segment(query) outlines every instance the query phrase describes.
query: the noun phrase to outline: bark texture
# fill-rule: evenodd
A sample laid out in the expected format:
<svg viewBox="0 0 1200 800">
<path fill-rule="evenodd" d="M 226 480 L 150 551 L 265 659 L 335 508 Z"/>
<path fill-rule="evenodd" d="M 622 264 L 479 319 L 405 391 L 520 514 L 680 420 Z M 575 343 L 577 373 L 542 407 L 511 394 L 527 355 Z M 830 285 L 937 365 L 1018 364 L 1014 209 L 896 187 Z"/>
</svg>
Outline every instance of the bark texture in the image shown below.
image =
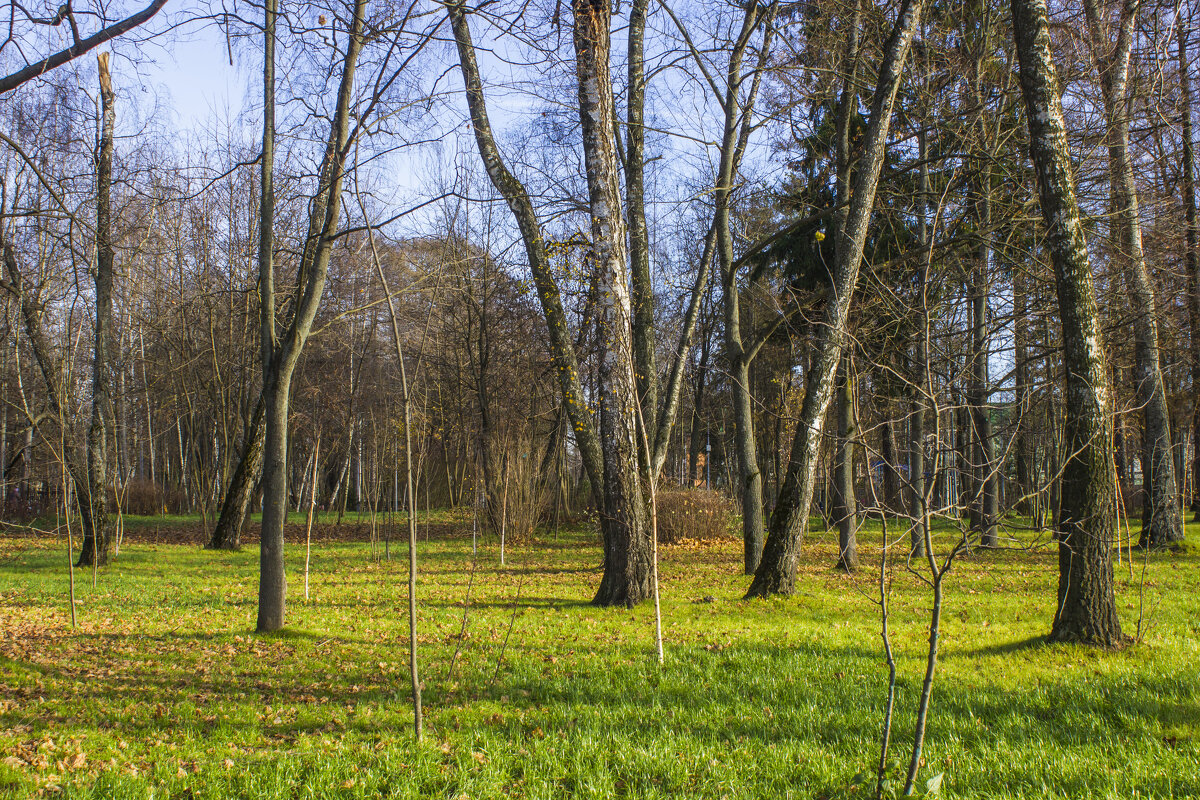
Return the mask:
<svg viewBox="0 0 1200 800">
<path fill-rule="evenodd" d="M 1095 290 L 1072 173 L 1057 77 L 1051 53 L 1048 15 L 1045 0 L 1012 0 L 1014 31 L 1030 135 L 1030 148 L 1047 235 L 1046 244 L 1052 258 L 1062 330 L 1066 379 L 1064 410 L 1065 452 L 1069 454 L 1061 472 L 1058 527 L 1059 561 L 1058 601 L 1050 640 L 1083 642 L 1104 646 L 1119 646 L 1124 640 L 1115 606 L 1111 554 L 1114 526 L 1114 467 L 1111 446 L 1111 401 L 1108 371 L 1105 364 Z"/>
<path fill-rule="evenodd" d="M 833 518 L 838 528 L 839 550 L 837 566 L 850 573 L 858 568 L 858 561 L 856 537 L 858 518 L 858 509 L 855 489 L 853 460 L 854 440 L 858 433 L 854 421 L 854 389 L 851 374 L 851 360 L 847 352 L 843 354 L 837 377 L 837 433 L 834 462 L 834 489 Z"/>
<path fill-rule="evenodd" d="M 111 382 L 109 364 L 113 322 L 113 286 L 114 252 L 111 219 L 111 197 L 115 112 L 108 53 L 102 53 L 98 58 L 101 105 L 101 123 L 97 162 L 97 189 L 96 268 L 94 276 L 95 312 L 91 418 L 87 439 L 87 493 L 79 495 L 85 520 L 84 536 L 77 566 L 107 564 L 111 534 L 107 503 L 108 429 L 107 419 L 111 399 Z"/>
<path fill-rule="evenodd" d="M 1183 201 L 1185 216 L 1185 265 L 1189 286 L 1189 305 L 1191 334 L 1193 417 L 1192 509 L 1195 513 L 1194 521 L 1200 521 L 1200 230 L 1198 230 L 1193 131 L 1192 82 L 1188 52 L 1188 9 L 1181 6 L 1176 29 L 1182 112 L 1182 147 L 1181 160 Z"/>
<path fill-rule="evenodd" d="M 638 395 L 634 366 L 630 281 L 619 182 L 619 165 L 614 137 L 615 113 L 610 70 L 610 8 L 608 0 L 574 0 L 572 4 L 579 108 L 591 219 L 592 255 L 599 293 L 597 319 L 599 326 L 599 410 L 601 447 L 604 475 L 601 527 L 604 550 L 604 571 L 594 604 L 631 606 L 651 596 L 653 546 L 638 467 L 637 437 Z"/>
</svg>

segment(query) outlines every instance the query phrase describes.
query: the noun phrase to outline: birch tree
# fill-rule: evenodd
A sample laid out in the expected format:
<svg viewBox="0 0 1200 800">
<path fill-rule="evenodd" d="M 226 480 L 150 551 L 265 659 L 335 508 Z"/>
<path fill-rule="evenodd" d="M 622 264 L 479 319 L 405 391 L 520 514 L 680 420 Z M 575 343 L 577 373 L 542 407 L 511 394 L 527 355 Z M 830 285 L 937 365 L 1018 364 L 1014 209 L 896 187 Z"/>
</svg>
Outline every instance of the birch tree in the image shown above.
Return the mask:
<svg viewBox="0 0 1200 800">
<path fill-rule="evenodd" d="M 903 0 L 884 50 L 853 185 L 849 208 L 835 226 L 835 259 L 822 320 L 818 328 L 815 345 L 816 352 L 806 378 L 806 390 L 779 499 L 773 511 L 761 562 L 746 596 L 763 597 L 774 594 L 790 594 L 794 591 L 799 549 L 807 525 L 826 414 L 834 391 L 835 377 L 843 348 L 851 300 L 857 281 L 894 110 L 905 63 L 922 12 L 923 0 Z"/>
</svg>

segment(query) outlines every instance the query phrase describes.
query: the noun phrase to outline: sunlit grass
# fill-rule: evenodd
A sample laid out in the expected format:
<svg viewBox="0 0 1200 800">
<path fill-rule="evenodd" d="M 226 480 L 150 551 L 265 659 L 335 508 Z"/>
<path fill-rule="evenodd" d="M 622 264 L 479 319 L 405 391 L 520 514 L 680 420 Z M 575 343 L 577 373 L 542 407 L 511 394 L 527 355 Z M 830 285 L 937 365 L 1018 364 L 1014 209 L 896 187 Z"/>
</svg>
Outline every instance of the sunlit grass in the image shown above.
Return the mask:
<svg viewBox="0 0 1200 800">
<path fill-rule="evenodd" d="M 392 561 L 372 561 L 369 543 L 321 543 L 313 550 L 312 603 L 303 602 L 303 547 L 289 546 L 289 626 L 284 636 L 254 636 L 258 548 L 229 553 L 130 539 L 92 590 L 90 573 L 76 572 L 80 628 L 69 628 L 65 542 L 42 537 L 0 538 L 0 797 L 60 791 L 71 797 L 413 797 L 659 797 L 804 798 L 867 795 L 850 785 L 854 774 L 874 769 L 886 684 L 876 607 L 879 523 L 862 534 L 863 570 L 850 577 L 834 570 L 835 538 L 818 530 L 806 543 L 795 597 L 743 603 L 740 542 L 663 548 L 662 585 L 667 664 L 654 662 L 652 608 L 600 609 L 587 605 L 598 581 L 599 548 L 592 533 L 578 528 L 533 544 L 509 544 L 508 567 L 499 568 L 496 544 L 482 541 L 473 578 L 470 534 L 420 542 L 420 645 L 427 717 L 425 742 L 413 744 L 408 672 L 405 547 L 392 540 Z M 957 797 L 1183 797 L 1200 795 L 1200 556 L 1195 552 L 1141 554 L 1117 566 L 1118 601 L 1128 633 L 1143 615 L 1144 641 L 1120 653 L 1042 644 L 1053 613 L 1055 555 L 1045 547 L 979 552 L 958 562 L 948 582 L 942 649 L 921 780 L 944 772 L 943 795 Z M 900 673 L 893 756 L 906 760 L 925 655 L 928 592 L 901 567 L 893 571 L 892 622 Z"/>
</svg>

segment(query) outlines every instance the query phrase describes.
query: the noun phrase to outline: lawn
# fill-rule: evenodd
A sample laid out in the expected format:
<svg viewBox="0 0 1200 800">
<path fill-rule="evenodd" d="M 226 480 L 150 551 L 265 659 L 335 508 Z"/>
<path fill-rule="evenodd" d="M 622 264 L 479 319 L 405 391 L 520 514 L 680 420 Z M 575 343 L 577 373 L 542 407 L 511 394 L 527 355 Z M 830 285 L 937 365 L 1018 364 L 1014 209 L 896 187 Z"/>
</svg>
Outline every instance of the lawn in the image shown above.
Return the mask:
<svg viewBox="0 0 1200 800">
<path fill-rule="evenodd" d="M 474 568 L 468 521 L 443 511 L 420 546 L 419 641 L 426 716 L 424 741 L 413 742 L 408 669 L 406 547 L 391 543 L 392 561 L 376 560 L 384 551 L 322 523 L 314 540 L 310 602 L 303 595 L 304 546 L 289 544 L 289 625 L 282 636 L 254 636 L 258 549 L 212 553 L 150 533 L 194 521 L 133 524 L 117 561 L 97 574 L 76 570 L 79 629 L 71 630 L 64 540 L 18 532 L 0 535 L 0 797 L 193 798 L 350 798 L 623 797 L 800 798 L 873 796 L 873 787 L 854 783 L 876 763 L 887 682 L 876 604 L 880 534 L 877 526 L 862 533 L 863 570 L 851 577 L 834 570 L 835 539 L 816 532 L 805 545 L 795 597 L 745 603 L 739 541 L 663 547 L 661 558 L 665 666 L 655 661 L 653 608 L 599 609 L 587 604 L 598 581 L 599 548 L 593 533 L 582 527 L 508 546 L 508 564 L 501 569 L 495 542 L 481 542 Z M 1119 607 L 1128 633 L 1143 619 L 1144 638 L 1120 653 L 1042 643 L 1053 613 L 1055 556 L 1050 546 L 979 552 L 957 562 L 947 584 L 942 648 L 920 784 L 940 773 L 945 797 L 1200 797 L 1200 555 L 1195 551 L 1126 555 L 1117 570 Z M 899 671 L 892 758 L 906 763 L 925 657 L 929 593 L 915 577 L 897 569 L 891 591 L 892 626 Z"/>
</svg>

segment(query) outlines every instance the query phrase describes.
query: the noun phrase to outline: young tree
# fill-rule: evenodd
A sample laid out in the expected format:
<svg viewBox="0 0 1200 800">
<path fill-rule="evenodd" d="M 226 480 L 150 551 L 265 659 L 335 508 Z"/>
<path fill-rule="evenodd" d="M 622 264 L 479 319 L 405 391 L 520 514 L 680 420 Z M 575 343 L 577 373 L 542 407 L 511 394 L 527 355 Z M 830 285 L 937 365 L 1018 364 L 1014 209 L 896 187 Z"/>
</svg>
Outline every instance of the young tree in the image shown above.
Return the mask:
<svg viewBox="0 0 1200 800">
<path fill-rule="evenodd" d="M 299 267 L 300 282 L 293 300 L 292 318 L 281 333 L 277 328 L 273 262 L 274 191 L 273 178 L 276 0 L 267 0 L 264 46 L 264 121 L 259 255 L 262 334 L 262 373 L 265 428 L 263 452 L 263 514 L 260 538 L 260 577 L 257 631 L 270 633 L 283 627 L 286 607 L 286 579 L 283 552 L 287 508 L 288 422 L 291 384 L 296 365 L 311 331 L 326 280 L 330 256 L 341 215 L 341 194 L 350 144 L 352 99 L 359 56 L 363 47 L 366 0 L 354 0 L 340 65 L 340 80 L 318 179 L 317 191 L 312 199 Z"/>
</svg>

